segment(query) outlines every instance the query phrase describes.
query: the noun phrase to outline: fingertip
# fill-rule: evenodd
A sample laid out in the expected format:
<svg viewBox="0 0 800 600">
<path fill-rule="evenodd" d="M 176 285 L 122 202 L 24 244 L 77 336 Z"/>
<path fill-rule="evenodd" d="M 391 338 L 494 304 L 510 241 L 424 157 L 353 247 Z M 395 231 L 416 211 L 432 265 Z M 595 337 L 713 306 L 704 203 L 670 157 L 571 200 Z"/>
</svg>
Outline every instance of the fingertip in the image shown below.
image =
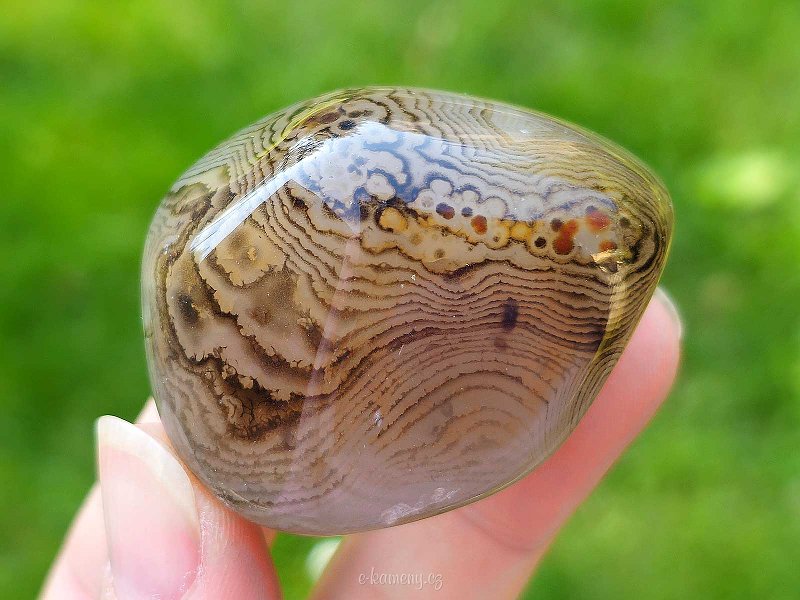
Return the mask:
<svg viewBox="0 0 800 600">
<path fill-rule="evenodd" d="M 203 556 L 202 579 L 195 584 L 202 587 L 202 598 L 235 598 L 244 600 L 281 597 L 279 582 L 269 551 L 264 530 L 234 513 L 226 507 L 205 488 L 197 488 L 197 498 L 202 524 Z"/>
<path fill-rule="evenodd" d="M 114 417 L 101 417 L 97 423 L 99 469 L 114 590 L 118 598 L 158 597 L 178 598 L 191 591 L 192 597 L 203 598 L 233 597 L 243 599 L 280 597 L 277 575 L 271 561 L 262 529 L 230 511 L 192 476 L 173 453 L 160 423 L 151 422 L 136 426 Z"/>
<path fill-rule="evenodd" d="M 628 413 L 636 407 L 651 406 L 650 416 L 664 400 L 675 379 L 680 361 L 680 350 L 683 327 L 679 314 L 674 302 L 664 290 L 659 288 L 647 308 L 640 322 L 598 397 L 597 403 L 601 408 L 608 403 L 616 405 L 627 401 Z"/>
<path fill-rule="evenodd" d="M 200 563 L 200 524 L 192 483 L 178 460 L 161 444 L 141 429 L 121 419 L 106 416 L 98 419 L 96 427 L 97 435 L 99 478 L 114 588 L 119 599 L 144 597 L 177 598 L 187 590 L 196 577 Z"/>
<path fill-rule="evenodd" d="M 654 295 L 631 338 L 592 406 L 562 447 L 554 456 L 571 459 L 576 455 L 595 456 L 594 461 L 588 459 L 587 470 L 592 462 L 597 463 L 600 474 L 604 473 L 630 443 L 644 428 L 667 397 L 677 374 L 680 357 L 681 322 L 674 304 L 663 291 Z"/>
<path fill-rule="evenodd" d="M 667 312 L 677 336 L 678 342 L 683 338 L 683 323 L 680 312 L 673 297 L 663 286 L 658 286 L 655 292 L 653 299 L 660 304 Z"/>
</svg>

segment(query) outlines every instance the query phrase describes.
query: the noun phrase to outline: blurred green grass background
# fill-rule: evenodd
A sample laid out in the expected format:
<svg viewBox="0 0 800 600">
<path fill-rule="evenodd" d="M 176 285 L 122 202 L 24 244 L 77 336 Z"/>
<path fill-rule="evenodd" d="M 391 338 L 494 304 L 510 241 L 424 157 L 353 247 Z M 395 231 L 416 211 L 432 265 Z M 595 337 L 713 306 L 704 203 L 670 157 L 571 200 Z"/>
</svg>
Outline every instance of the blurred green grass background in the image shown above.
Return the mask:
<svg viewBox="0 0 800 600">
<path fill-rule="evenodd" d="M 567 3 L 418 1 L 366 3 L 160 0 L 32 0 L 0 3 L 0 342 L 0 598 L 30 598 L 36 592 L 74 512 L 93 478 L 92 428 L 95 417 L 109 413 L 132 419 L 148 394 L 139 316 L 139 260 L 146 228 L 160 198 L 176 176 L 215 142 L 274 109 L 334 88 L 370 83 L 426 86 L 482 95 L 540 109 L 589 127 L 626 146 L 653 166 L 674 194 L 678 228 L 664 282 L 679 303 L 685 322 L 685 352 L 681 376 L 669 403 L 559 537 L 526 594 L 532 598 L 800 598 L 800 265 L 800 2 L 583 2 Z M 318 540 L 281 536 L 274 553 L 289 598 L 300 597 L 312 584 L 307 555 Z"/>
</svg>

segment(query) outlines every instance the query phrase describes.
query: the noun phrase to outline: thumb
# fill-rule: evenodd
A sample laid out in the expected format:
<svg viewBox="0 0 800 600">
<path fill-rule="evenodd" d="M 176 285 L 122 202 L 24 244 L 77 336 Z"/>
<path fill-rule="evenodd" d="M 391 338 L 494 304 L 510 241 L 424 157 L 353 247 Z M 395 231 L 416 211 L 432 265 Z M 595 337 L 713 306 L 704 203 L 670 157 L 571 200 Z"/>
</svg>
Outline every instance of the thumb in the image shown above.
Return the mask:
<svg viewBox="0 0 800 600">
<path fill-rule="evenodd" d="M 260 528 L 236 515 L 212 497 L 184 468 L 170 450 L 160 423 L 138 427 L 116 417 L 104 416 L 97 421 L 99 477 L 110 562 L 110 577 L 114 594 L 118 600 L 158 597 L 164 599 L 190 598 L 194 600 L 230 597 L 245 599 L 280 597 L 278 581 Z"/>
</svg>

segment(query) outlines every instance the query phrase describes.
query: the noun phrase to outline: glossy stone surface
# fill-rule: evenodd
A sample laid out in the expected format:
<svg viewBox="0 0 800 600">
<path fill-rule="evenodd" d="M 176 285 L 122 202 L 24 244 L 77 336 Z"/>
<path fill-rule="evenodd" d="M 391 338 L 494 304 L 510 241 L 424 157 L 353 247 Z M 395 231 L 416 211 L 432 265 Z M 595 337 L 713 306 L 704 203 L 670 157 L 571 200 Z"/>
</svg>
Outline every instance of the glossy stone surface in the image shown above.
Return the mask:
<svg viewBox="0 0 800 600">
<path fill-rule="evenodd" d="M 460 506 L 505 487 L 544 460 L 576 426 L 614 365 L 655 288 L 666 257 L 673 224 L 668 192 L 642 164 L 618 147 L 562 121 L 511 106 L 458 95 L 415 89 L 370 88 L 340 91 L 284 109 L 239 132 L 203 157 L 178 180 L 157 211 L 148 237 L 143 270 L 143 306 L 150 371 L 158 407 L 172 443 L 190 469 L 226 503 L 250 519 L 276 529 L 312 534 L 339 534 L 408 522 Z"/>
</svg>

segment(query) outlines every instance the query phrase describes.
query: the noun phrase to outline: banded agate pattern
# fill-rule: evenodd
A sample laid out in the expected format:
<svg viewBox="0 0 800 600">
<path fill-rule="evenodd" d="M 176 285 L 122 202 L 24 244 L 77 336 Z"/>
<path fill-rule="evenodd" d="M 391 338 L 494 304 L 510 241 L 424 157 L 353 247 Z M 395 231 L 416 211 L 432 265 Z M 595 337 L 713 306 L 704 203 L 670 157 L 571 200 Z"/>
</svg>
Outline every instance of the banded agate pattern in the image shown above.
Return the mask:
<svg viewBox="0 0 800 600">
<path fill-rule="evenodd" d="M 183 174 L 160 205 L 149 232 L 143 267 L 143 307 L 150 374 L 159 410 L 170 439 L 187 466 L 226 503 L 250 519 L 276 529 L 311 534 L 339 534 L 402 523 L 448 510 L 492 493 L 521 477 L 553 452 L 580 420 L 614 365 L 655 288 L 667 254 L 672 224 L 671 200 L 660 182 L 631 155 L 597 136 L 551 117 L 495 102 L 419 89 L 369 88 L 335 92 L 272 114 L 221 143 Z"/>
</svg>

